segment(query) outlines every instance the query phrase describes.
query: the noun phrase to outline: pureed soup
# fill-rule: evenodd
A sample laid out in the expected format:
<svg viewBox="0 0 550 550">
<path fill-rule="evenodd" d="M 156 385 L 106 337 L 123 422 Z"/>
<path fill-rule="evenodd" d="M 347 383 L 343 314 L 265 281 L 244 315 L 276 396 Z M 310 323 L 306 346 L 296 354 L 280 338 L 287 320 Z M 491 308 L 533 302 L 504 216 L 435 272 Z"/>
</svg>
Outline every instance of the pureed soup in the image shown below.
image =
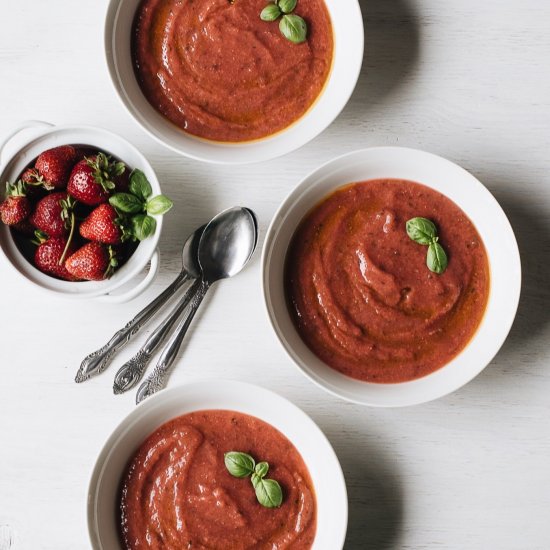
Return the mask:
<svg viewBox="0 0 550 550">
<path fill-rule="evenodd" d="M 310 108 L 323 89 L 331 68 L 333 53 L 333 37 L 329 14 L 323 0 L 299 0 L 294 12 L 307 22 L 307 39 L 298 45 L 284 37 L 279 30 L 279 21 L 265 22 L 259 16 L 269 0 L 143 0 L 136 13 L 132 37 L 132 54 L 136 76 L 143 93 L 151 105 L 177 126 L 189 133 L 206 139 L 227 142 L 237 142 L 263 138 L 284 129 L 297 120 Z"/>
<path fill-rule="evenodd" d="M 390 383 L 405 382 L 427 375 L 448 363 L 467 345 L 481 322 L 488 300 L 490 281 L 489 264 L 484 245 L 472 222 L 456 204 L 440 193 L 421 184 L 403 180 L 381 179 L 351 184 L 337 190 L 306 215 L 294 235 L 287 255 L 285 269 L 285 289 L 290 312 L 299 334 L 311 350 L 329 366 L 351 377 L 369 382 Z M 438 242 L 447 254 L 448 264 L 442 274 L 434 273 L 427 266 L 427 247 L 412 240 L 406 231 L 406 221 L 422 216 L 436 225 Z"/>
<path fill-rule="evenodd" d="M 128 550 L 142 548 L 169 550 L 276 548 L 308 549 L 312 546 L 316 530 L 316 501 L 312 482 L 303 459 L 291 442 L 274 427 L 252 416 L 225 410 L 205 410 L 184 415 L 167 422 L 147 438 L 130 461 L 122 478 L 120 494 L 120 535 L 123 548 Z M 269 468 L 265 478 L 277 481 L 282 490 L 282 502 L 279 507 L 269 508 L 259 503 L 250 477 L 238 478 L 230 474 L 224 462 L 224 454 L 235 451 L 248 454 L 258 462 L 268 462 Z"/>
</svg>

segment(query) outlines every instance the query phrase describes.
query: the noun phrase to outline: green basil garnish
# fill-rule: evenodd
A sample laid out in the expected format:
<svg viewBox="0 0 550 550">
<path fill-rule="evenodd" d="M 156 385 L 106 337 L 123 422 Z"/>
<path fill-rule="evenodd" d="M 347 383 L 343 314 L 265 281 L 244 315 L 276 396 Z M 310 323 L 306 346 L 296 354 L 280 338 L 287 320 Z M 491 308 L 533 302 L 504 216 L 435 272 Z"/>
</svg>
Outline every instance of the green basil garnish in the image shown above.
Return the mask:
<svg viewBox="0 0 550 550">
<path fill-rule="evenodd" d="M 131 233 L 137 240 L 141 241 L 153 234 L 156 228 L 156 220 L 150 216 L 143 214 L 132 216 L 131 220 Z"/>
<path fill-rule="evenodd" d="M 142 171 L 138 169 L 134 169 L 131 174 L 129 180 L 129 189 L 131 193 L 145 201 L 150 197 L 152 193 L 152 189 L 150 184 L 145 175 Z"/>
<path fill-rule="evenodd" d="M 419 244 L 428 245 L 432 242 L 433 238 L 437 236 L 437 229 L 433 222 L 423 217 L 417 217 L 407 221 L 406 226 L 407 234 L 411 239 Z"/>
<path fill-rule="evenodd" d="M 297 44 L 305 41 L 307 36 L 307 24 L 300 16 L 292 14 L 290 15 L 284 15 L 279 24 L 279 28 L 282 34 L 290 41 Z"/>
<path fill-rule="evenodd" d="M 429 269 L 433 272 L 440 274 L 444 272 L 448 264 L 448 260 L 445 251 L 441 245 L 435 240 L 429 244 L 426 262 Z"/>
<path fill-rule="evenodd" d="M 144 205 L 142 200 L 133 194 L 129 193 L 117 193 L 109 198 L 109 203 L 118 210 L 123 213 L 128 214 L 136 214 L 144 210 Z"/>
<path fill-rule="evenodd" d="M 269 470 L 269 464 L 266 462 L 261 462 L 256 465 L 254 473 L 261 478 L 264 478 L 267 474 Z"/>
<path fill-rule="evenodd" d="M 282 503 L 283 497 L 282 490 L 278 482 L 274 480 L 265 478 L 269 470 L 269 465 L 266 461 L 256 464 L 254 459 L 248 454 L 240 452 L 232 451 L 224 454 L 224 459 L 225 465 L 230 474 L 239 478 L 251 477 L 251 483 L 254 488 L 258 502 L 263 506 L 269 508 L 274 508 L 279 507 Z"/>
<path fill-rule="evenodd" d="M 279 484 L 276 480 L 268 479 L 261 479 L 255 486 L 255 491 L 258 502 L 263 506 L 269 508 L 276 508 L 281 506 L 282 502 L 282 490 Z"/>
<path fill-rule="evenodd" d="M 280 9 L 284 14 L 288 14 L 292 12 L 296 7 L 297 3 L 297 0 L 279 0 L 278 2 L 278 6 Z"/>
<path fill-rule="evenodd" d="M 281 10 L 277 4 L 271 3 L 264 8 L 260 14 L 260 18 L 264 21 L 269 22 L 277 20 L 282 14 Z"/>
<path fill-rule="evenodd" d="M 148 214 L 155 215 L 160 215 L 165 213 L 173 207 L 173 203 L 170 199 L 163 195 L 158 195 L 147 201 L 146 206 L 146 210 Z"/>
<path fill-rule="evenodd" d="M 247 477 L 254 473 L 255 463 L 254 459 L 248 454 L 240 452 L 229 452 L 224 455 L 225 465 L 230 474 L 235 477 L 242 478 Z"/>
<path fill-rule="evenodd" d="M 265 6 L 260 14 L 260 18 L 264 21 L 269 22 L 276 21 L 282 14 L 282 17 L 279 23 L 279 28 L 282 35 L 290 41 L 297 44 L 304 42 L 307 37 L 307 25 L 304 19 L 298 15 L 290 14 L 296 8 L 297 0 L 275 0 Z"/>
<path fill-rule="evenodd" d="M 433 272 L 437 274 L 441 274 L 446 270 L 448 263 L 447 254 L 439 242 L 439 239 L 436 226 L 431 220 L 421 217 L 416 217 L 406 221 L 406 230 L 409 238 L 419 244 L 428 246 L 426 261 L 427 267 Z"/>
</svg>

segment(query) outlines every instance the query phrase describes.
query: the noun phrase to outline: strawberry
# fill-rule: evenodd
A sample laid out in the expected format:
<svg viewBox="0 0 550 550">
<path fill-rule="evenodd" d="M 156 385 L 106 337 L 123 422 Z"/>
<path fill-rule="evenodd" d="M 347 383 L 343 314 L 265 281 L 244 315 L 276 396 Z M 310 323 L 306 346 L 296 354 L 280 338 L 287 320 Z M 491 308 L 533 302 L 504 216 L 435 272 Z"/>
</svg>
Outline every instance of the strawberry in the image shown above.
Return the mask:
<svg viewBox="0 0 550 550">
<path fill-rule="evenodd" d="M 36 250 L 34 260 L 35 266 L 41 271 L 47 274 L 52 275 L 58 278 L 71 281 L 75 281 L 78 279 L 66 270 L 64 263 L 59 264 L 64 254 L 70 254 L 74 253 L 75 249 L 74 245 L 67 246 L 67 239 L 64 237 L 54 237 L 44 240 L 38 235 L 42 242 Z M 65 252 L 66 247 L 67 251 Z"/>
<path fill-rule="evenodd" d="M 67 189 L 69 194 L 82 203 L 93 206 L 103 203 L 107 201 L 111 192 L 115 189 L 115 178 L 122 175 L 125 169 L 124 163 L 116 161 L 111 161 L 110 157 L 100 152 L 96 156 L 84 158 L 75 165 L 70 175 Z"/>
<path fill-rule="evenodd" d="M 69 175 L 73 166 L 77 160 L 78 156 L 77 150 L 72 145 L 64 145 L 47 150 L 40 154 L 35 163 L 35 167 L 47 183 L 56 188 L 62 188 L 66 187 Z"/>
<path fill-rule="evenodd" d="M 106 244 L 118 244 L 122 242 L 122 238 L 123 232 L 119 224 L 117 223 L 118 215 L 114 207 L 109 204 L 105 203 L 95 208 L 85 220 L 80 224 L 80 235 L 87 240 L 100 242 Z"/>
<path fill-rule="evenodd" d="M 41 199 L 37 204 L 34 212 L 30 218 L 31 223 L 37 228 L 44 232 L 51 237 L 57 237 L 65 235 L 68 229 L 67 224 L 71 212 L 74 206 L 74 200 L 64 192 L 55 192 Z"/>
<path fill-rule="evenodd" d="M 0 205 L 0 218 L 5 225 L 15 225 L 25 220 L 31 213 L 31 205 L 26 195 L 26 186 L 21 180 L 15 184 L 6 183 L 6 198 Z"/>
<path fill-rule="evenodd" d="M 34 168 L 27 168 L 21 176 L 21 180 L 26 184 L 26 195 L 31 201 L 35 201 L 44 196 L 46 191 L 54 190 L 54 187 L 44 180 L 43 176 Z"/>
<path fill-rule="evenodd" d="M 68 272 L 78 279 L 97 281 L 103 280 L 109 278 L 118 264 L 111 247 L 106 247 L 98 242 L 89 242 L 80 248 L 65 260 L 65 266 Z"/>
</svg>

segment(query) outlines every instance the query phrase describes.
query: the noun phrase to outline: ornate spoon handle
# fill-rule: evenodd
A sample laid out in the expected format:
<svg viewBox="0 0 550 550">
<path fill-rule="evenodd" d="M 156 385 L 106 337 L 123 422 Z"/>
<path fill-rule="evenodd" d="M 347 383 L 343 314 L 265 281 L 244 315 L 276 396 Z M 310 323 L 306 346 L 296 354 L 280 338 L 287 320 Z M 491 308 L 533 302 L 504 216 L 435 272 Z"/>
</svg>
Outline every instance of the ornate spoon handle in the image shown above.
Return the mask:
<svg viewBox="0 0 550 550">
<path fill-rule="evenodd" d="M 100 349 L 90 354 L 83 360 L 77 373 L 75 379 L 76 383 L 81 383 L 102 372 L 108 365 L 113 354 L 127 344 L 153 316 L 179 289 L 189 278 L 187 271 L 182 271 L 174 281 L 156 298 L 147 306 L 136 315 L 124 328 L 120 330 L 111 338 L 107 344 Z"/>
<path fill-rule="evenodd" d="M 149 362 L 156 349 L 164 342 L 175 324 L 182 314 L 187 306 L 194 296 L 201 285 L 201 281 L 198 278 L 186 292 L 180 301 L 165 320 L 157 327 L 134 357 L 124 364 L 115 375 L 113 390 L 115 394 L 120 394 L 132 388 L 141 378 L 146 369 Z"/>
<path fill-rule="evenodd" d="M 137 404 L 164 387 L 166 377 L 177 355 L 183 340 L 196 313 L 204 297 L 210 286 L 208 282 L 202 280 L 196 282 L 198 286 L 196 293 L 191 302 L 189 311 L 181 320 L 164 349 L 155 368 L 139 388 L 136 397 Z"/>
</svg>

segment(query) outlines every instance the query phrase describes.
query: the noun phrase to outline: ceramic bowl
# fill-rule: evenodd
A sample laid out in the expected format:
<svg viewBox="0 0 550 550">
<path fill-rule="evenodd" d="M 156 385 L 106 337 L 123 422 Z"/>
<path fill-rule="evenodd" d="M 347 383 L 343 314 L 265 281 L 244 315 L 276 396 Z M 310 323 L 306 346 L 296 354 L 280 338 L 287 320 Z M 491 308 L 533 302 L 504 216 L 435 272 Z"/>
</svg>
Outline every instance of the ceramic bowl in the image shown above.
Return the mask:
<svg viewBox="0 0 550 550">
<path fill-rule="evenodd" d="M 6 136 L 0 146 L 0 182 L 15 181 L 24 168 L 43 151 L 60 145 L 69 144 L 87 145 L 98 148 L 124 161 L 129 167 L 142 169 L 151 184 L 154 196 L 161 193 L 159 182 L 150 164 L 136 148 L 121 137 L 103 129 L 89 126 L 56 126 L 40 121 L 26 121 Z M 63 281 L 47 275 L 40 271 L 24 257 L 14 242 L 10 228 L 0 223 L 0 247 L 10 264 L 27 280 L 42 289 L 70 298 L 86 298 L 101 297 L 104 301 L 117 302 L 126 301 L 136 296 L 151 284 L 158 270 L 159 258 L 157 247 L 162 228 L 162 217 L 157 217 L 157 227 L 154 235 L 141 242 L 130 258 L 110 279 L 103 281 L 77 282 Z M 150 261 L 151 265 L 147 275 L 143 280 L 127 289 L 130 283 L 146 266 Z M 114 292 L 125 284 L 125 292 L 119 293 Z"/>
<path fill-rule="evenodd" d="M 234 164 L 265 161 L 288 153 L 304 145 L 328 127 L 344 107 L 352 93 L 358 78 L 363 58 L 364 34 L 361 11 L 357 0 L 325 0 L 332 21 L 334 40 L 334 54 L 332 70 L 325 88 L 310 110 L 298 121 L 279 133 L 260 140 L 241 143 L 221 143 L 197 138 L 176 127 L 151 106 L 140 89 L 133 70 L 130 45 L 133 19 L 141 0 L 111 0 L 107 13 L 105 29 L 105 47 L 108 69 L 117 94 L 132 117 L 155 139 L 176 152 L 192 158 L 213 163 Z"/>
<path fill-rule="evenodd" d="M 87 506 L 88 527 L 91 545 L 94 550 L 114 550 L 120 547 L 118 536 L 117 513 L 118 488 L 124 469 L 135 451 L 148 435 L 165 422 L 178 416 L 198 410 L 231 410 L 254 416 L 274 426 L 292 442 L 303 458 L 311 476 L 317 499 L 317 529 L 313 550 L 337 550 L 343 547 L 347 526 L 347 495 L 344 477 L 338 460 L 329 442 L 313 421 L 303 412 L 287 400 L 272 392 L 254 385 L 234 381 L 210 380 L 187 384 L 160 392 L 140 404 L 121 422 L 111 435 L 100 453 L 94 468 L 89 486 Z"/>
<path fill-rule="evenodd" d="M 452 162 L 426 152 L 398 147 L 383 147 L 362 150 L 347 154 L 329 162 L 308 175 L 286 198 L 275 215 L 267 234 L 262 259 L 263 290 L 268 316 L 277 337 L 290 357 L 303 373 L 324 389 L 344 399 L 361 404 L 376 406 L 400 406 L 416 404 L 436 399 L 461 387 L 482 371 L 494 357 L 504 342 L 513 322 L 519 301 L 521 282 L 521 269 L 519 253 L 514 233 L 503 211 L 491 193 L 472 175 Z M 477 229 L 485 245 L 490 265 L 491 283 L 486 312 L 475 335 L 462 352 L 442 368 L 422 378 L 403 383 L 387 384 L 369 383 L 350 378 L 331 368 L 317 357 L 302 340 L 292 322 L 286 303 L 283 278 L 285 258 L 290 241 L 298 225 L 307 212 L 325 197 L 342 185 L 377 178 L 397 178 L 420 182 L 442 193 L 455 202 L 469 217 Z"/>
</svg>

